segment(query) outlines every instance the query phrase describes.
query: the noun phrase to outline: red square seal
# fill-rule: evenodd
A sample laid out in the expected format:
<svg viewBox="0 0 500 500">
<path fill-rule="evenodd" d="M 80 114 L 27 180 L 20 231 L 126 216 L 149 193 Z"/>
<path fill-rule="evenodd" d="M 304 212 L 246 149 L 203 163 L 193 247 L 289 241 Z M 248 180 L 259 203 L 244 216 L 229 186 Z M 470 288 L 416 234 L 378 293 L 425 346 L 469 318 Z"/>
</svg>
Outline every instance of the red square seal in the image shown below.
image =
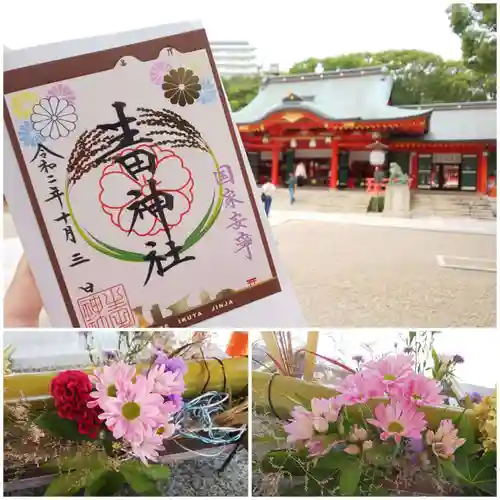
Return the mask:
<svg viewBox="0 0 500 500">
<path fill-rule="evenodd" d="M 131 327 L 136 325 L 136 318 L 130 304 L 123 285 L 116 285 L 112 287 L 89 295 L 78 300 L 78 305 L 86 327 L 91 328 L 124 328 Z"/>
</svg>

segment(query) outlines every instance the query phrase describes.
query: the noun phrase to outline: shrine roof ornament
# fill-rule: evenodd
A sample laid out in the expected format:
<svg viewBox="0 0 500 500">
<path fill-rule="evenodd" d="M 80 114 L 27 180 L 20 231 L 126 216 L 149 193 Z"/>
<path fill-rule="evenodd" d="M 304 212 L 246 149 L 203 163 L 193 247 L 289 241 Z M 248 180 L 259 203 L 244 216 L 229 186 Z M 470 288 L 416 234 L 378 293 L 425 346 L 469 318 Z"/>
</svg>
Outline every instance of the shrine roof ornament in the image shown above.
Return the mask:
<svg viewBox="0 0 500 500">
<path fill-rule="evenodd" d="M 303 100 L 303 98 L 292 92 L 290 92 L 282 101 L 283 103 L 292 102 L 302 102 Z"/>
<path fill-rule="evenodd" d="M 433 110 L 404 109 L 388 105 L 393 85 L 392 77 L 381 67 L 369 67 L 365 68 L 331 71 L 326 71 L 319 74 L 315 73 L 268 77 L 264 80 L 258 95 L 244 108 L 232 114 L 237 125 L 245 125 L 258 123 L 270 115 L 282 111 L 291 111 L 295 109 L 302 112 L 309 112 L 327 120 L 367 121 L 396 120 L 421 116 L 428 117 Z"/>
</svg>

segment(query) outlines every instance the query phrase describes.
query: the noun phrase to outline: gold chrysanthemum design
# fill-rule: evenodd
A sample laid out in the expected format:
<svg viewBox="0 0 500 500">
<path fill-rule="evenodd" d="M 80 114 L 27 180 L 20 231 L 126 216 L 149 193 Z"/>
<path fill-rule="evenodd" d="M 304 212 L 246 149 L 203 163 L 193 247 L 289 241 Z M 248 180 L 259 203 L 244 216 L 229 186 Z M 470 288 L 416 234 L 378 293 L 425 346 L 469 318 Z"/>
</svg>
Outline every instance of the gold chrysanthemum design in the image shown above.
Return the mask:
<svg viewBox="0 0 500 500">
<path fill-rule="evenodd" d="M 199 82 L 199 77 L 195 75 L 192 70 L 181 67 L 177 69 L 172 69 L 164 78 L 164 82 L 162 86 L 166 98 L 169 99 L 172 104 L 183 106 L 194 104 L 196 100 L 200 97 L 201 85 Z"/>
</svg>

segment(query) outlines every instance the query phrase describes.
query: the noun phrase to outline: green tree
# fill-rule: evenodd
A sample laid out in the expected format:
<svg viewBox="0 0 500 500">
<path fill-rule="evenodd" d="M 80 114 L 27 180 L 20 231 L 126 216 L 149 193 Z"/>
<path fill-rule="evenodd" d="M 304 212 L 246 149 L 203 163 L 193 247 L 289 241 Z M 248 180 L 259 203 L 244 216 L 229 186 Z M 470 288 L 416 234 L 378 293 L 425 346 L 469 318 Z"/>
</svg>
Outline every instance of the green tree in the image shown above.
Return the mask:
<svg viewBox="0 0 500 500">
<path fill-rule="evenodd" d="M 259 90 L 261 82 L 261 77 L 257 76 L 245 77 L 247 76 L 236 76 L 229 78 L 223 78 L 222 82 L 226 91 L 231 108 L 233 112 L 245 107 L 257 94 Z"/>
<path fill-rule="evenodd" d="M 462 56 L 464 65 L 481 76 L 482 84 L 487 93 L 492 97 L 496 97 L 496 66 L 497 44 L 497 7 L 496 3 L 489 4 L 473 3 L 471 4 L 452 4 L 447 10 L 450 25 L 454 33 L 458 35 L 461 40 Z"/>
<path fill-rule="evenodd" d="M 353 53 L 322 59 L 311 58 L 296 64 L 291 68 L 290 73 L 312 72 L 319 61 L 326 71 L 385 65 L 395 79 L 391 101 L 393 105 L 412 104 L 422 104 L 436 102 L 452 102 L 472 100 L 485 100 L 489 94 L 484 90 L 480 76 L 472 70 L 465 67 L 461 61 L 446 61 L 441 57 L 435 54 L 416 50 L 389 50 L 376 53 Z"/>
</svg>

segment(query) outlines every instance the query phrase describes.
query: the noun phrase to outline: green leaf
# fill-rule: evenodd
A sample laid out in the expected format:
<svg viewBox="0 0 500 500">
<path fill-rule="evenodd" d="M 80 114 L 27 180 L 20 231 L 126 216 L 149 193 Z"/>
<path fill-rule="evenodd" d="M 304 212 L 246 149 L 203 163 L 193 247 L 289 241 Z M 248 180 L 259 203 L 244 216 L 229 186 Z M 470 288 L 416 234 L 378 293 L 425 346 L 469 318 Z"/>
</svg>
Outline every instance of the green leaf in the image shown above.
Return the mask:
<svg viewBox="0 0 500 500">
<path fill-rule="evenodd" d="M 361 475 L 361 463 L 357 461 L 353 462 L 347 463 L 341 467 L 339 486 L 341 494 L 347 496 L 353 496 L 357 490 L 360 481 Z"/>
<path fill-rule="evenodd" d="M 90 473 L 86 482 L 85 496 L 96 496 L 105 485 L 106 483 L 106 477 L 109 471 L 104 468 L 102 469 L 95 470 Z"/>
<path fill-rule="evenodd" d="M 159 464 L 150 464 L 143 469 L 144 473 L 151 479 L 155 481 L 169 481 L 171 476 L 170 468 L 165 465 Z"/>
<path fill-rule="evenodd" d="M 481 459 L 461 457 L 455 461 L 447 460 L 440 460 L 440 463 L 446 476 L 452 479 L 463 487 L 471 489 L 475 492 L 482 491 L 489 494 L 494 488 L 496 492 L 496 469 L 495 465 L 492 466 L 481 463 Z"/>
<path fill-rule="evenodd" d="M 61 474 L 53 480 L 45 492 L 44 496 L 71 496 L 79 491 L 86 486 L 87 479 L 90 474 L 88 470 L 73 471 L 75 472 Z"/>
<path fill-rule="evenodd" d="M 150 478 L 143 470 L 144 465 L 142 463 L 135 461 L 130 461 L 122 464 L 120 468 L 121 473 L 131 488 L 137 493 L 142 496 L 161 496 L 161 493 L 158 489 L 155 481 Z"/>
<path fill-rule="evenodd" d="M 316 467 L 320 469 L 333 470 L 333 469 L 342 470 L 346 467 L 348 467 L 352 464 L 359 464 L 358 459 L 342 450 L 332 450 L 326 455 L 318 459 Z"/>
<path fill-rule="evenodd" d="M 475 430 L 470 420 L 462 413 L 458 427 L 459 431 L 458 436 L 467 440 L 459 449 L 458 447 L 456 454 L 463 455 L 471 455 L 477 453 L 478 449 L 478 445 L 476 439 L 476 435 Z M 481 449 L 480 445 L 479 449 Z"/>
<path fill-rule="evenodd" d="M 105 477 L 105 482 L 97 492 L 99 496 L 113 496 L 118 493 L 125 483 L 125 479 L 121 473 L 114 471 L 108 471 Z"/>
<path fill-rule="evenodd" d="M 57 410 L 49 410 L 42 413 L 39 417 L 35 419 L 35 424 L 43 429 L 47 431 L 55 437 L 57 437 L 68 440 L 77 441 L 94 441 L 89 436 L 78 433 L 78 426 L 76 422 L 66 419 L 61 418 L 57 413 Z"/>
</svg>

